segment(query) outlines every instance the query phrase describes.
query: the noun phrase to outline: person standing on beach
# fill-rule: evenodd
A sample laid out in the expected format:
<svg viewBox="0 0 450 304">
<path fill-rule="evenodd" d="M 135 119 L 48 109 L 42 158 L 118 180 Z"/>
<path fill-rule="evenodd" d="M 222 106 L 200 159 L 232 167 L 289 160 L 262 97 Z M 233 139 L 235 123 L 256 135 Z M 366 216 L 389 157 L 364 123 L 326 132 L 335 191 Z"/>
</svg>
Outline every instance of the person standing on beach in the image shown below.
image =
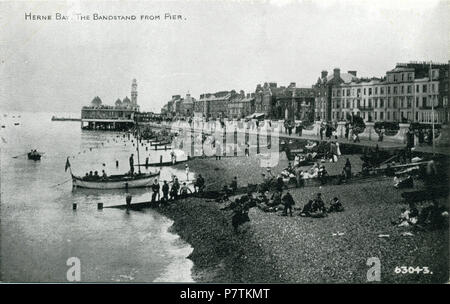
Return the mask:
<svg viewBox="0 0 450 304">
<path fill-rule="evenodd" d="M 169 186 L 166 180 L 164 180 L 162 188 L 163 196 L 163 200 L 166 204 L 168 202 L 169 198 Z"/>
<path fill-rule="evenodd" d="M 170 198 L 176 200 L 178 197 L 178 191 L 180 187 L 180 185 L 177 177 L 175 177 L 170 193 Z"/>
<path fill-rule="evenodd" d="M 292 218 L 292 207 L 295 203 L 294 199 L 293 198 L 289 192 L 288 190 L 287 192 L 282 198 L 282 199 L 284 206 L 283 215 L 287 215 L 288 210 L 290 215 Z"/>
<path fill-rule="evenodd" d="M 189 181 L 189 167 L 186 163 L 185 168 L 186 176 L 186 180 Z"/>
<path fill-rule="evenodd" d="M 134 158 L 132 153 L 129 159 L 130 169 L 130 175 L 133 175 L 134 173 Z"/>
<path fill-rule="evenodd" d="M 156 197 L 158 197 L 158 201 L 160 199 L 160 195 L 159 190 L 160 192 L 160 187 L 159 183 L 157 179 L 155 179 L 154 182 L 151 187 L 153 192 L 152 196 L 152 200 L 150 201 L 154 202 L 156 201 Z"/>
<path fill-rule="evenodd" d="M 233 193 L 237 193 L 236 192 L 238 188 L 237 176 L 236 178 L 236 175 L 230 185 L 230 187 L 233 192 Z"/>
</svg>

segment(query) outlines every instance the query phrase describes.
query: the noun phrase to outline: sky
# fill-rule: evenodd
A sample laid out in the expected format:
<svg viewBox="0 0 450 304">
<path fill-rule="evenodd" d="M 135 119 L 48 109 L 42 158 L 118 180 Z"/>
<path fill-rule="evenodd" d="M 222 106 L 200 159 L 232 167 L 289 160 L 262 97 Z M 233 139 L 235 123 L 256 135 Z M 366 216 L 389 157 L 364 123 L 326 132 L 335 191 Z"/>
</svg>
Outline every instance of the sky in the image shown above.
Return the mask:
<svg viewBox="0 0 450 304">
<path fill-rule="evenodd" d="M 203 93 L 230 90 L 253 92 L 259 83 L 276 82 L 282 86 L 296 81 L 297 87 L 309 87 L 316 82 L 322 70 L 331 71 L 338 67 L 343 72 L 355 69 L 361 77 L 381 77 L 398 62 L 427 61 L 449 63 L 450 0 L 381 0 L 237 1 L 72 1 L 0 2 L 0 109 L 10 111 L 79 112 L 82 105 L 88 105 L 95 96 L 99 96 L 105 104 L 113 105 L 117 98 L 130 97 L 132 79 L 136 77 L 138 85 L 138 100 L 141 110 L 159 112 L 161 108 L 173 95 L 190 93 L 196 99 Z M 94 13 L 104 16 L 134 15 L 137 20 L 93 20 Z M 40 15 L 51 15 L 52 20 L 25 20 L 25 14 Z M 164 19 L 166 13 L 182 16 L 180 21 Z M 160 16 L 160 20 L 142 20 L 141 15 Z M 70 20 L 55 20 L 56 13 L 68 16 Z M 91 20 L 76 20 L 79 15 L 89 16 Z"/>
</svg>

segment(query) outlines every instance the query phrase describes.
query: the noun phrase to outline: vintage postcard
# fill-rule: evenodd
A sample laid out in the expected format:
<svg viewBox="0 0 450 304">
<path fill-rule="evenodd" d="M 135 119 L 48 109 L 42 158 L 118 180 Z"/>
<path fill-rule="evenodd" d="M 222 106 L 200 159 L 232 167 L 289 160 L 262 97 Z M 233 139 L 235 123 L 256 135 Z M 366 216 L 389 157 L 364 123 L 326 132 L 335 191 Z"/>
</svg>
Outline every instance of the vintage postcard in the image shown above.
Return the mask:
<svg viewBox="0 0 450 304">
<path fill-rule="evenodd" d="M 450 0 L 373 1 L 365 0 L 201 1 L 66 1 L 0 1 L 0 223 L 0 281 L 4 283 L 285 283 L 356 283 L 360 284 L 447 283 L 449 279 L 449 169 L 450 163 L 449 58 Z M 178 299 L 244 299 L 269 297 L 272 287 L 214 291 L 192 287 L 174 294 Z"/>
</svg>

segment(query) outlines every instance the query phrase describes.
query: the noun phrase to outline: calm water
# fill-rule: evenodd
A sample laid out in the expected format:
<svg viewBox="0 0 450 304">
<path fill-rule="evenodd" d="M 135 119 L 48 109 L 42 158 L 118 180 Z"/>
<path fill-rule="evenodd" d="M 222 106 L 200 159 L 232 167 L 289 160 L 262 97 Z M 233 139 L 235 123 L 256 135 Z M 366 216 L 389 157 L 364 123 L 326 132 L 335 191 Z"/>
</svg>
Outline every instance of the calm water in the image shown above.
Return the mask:
<svg viewBox="0 0 450 304">
<path fill-rule="evenodd" d="M 130 141 L 124 139 L 120 133 L 89 131 L 81 131 L 80 122 L 53 122 L 49 119 L 54 113 L 10 113 L 5 117 L 2 112 L 0 116 L 0 124 L 7 127 L 0 129 L 1 161 L 1 241 L 0 272 L 2 281 L 66 281 L 67 259 L 75 256 L 81 260 L 81 281 L 116 281 L 146 282 L 159 281 L 192 281 L 191 272 L 192 262 L 186 258 L 193 249 L 168 230 L 172 221 L 152 210 L 141 212 L 128 212 L 107 208 L 98 212 L 96 202 L 103 202 L 105 206 L 125 203 L 125 190 L 102 191 L 77 189 L 73 190 L 69 173 L 63 170 L 68 155 L 75 175 L 83 175 L 90 170 L 101 171 L 104 167 L 109 175 L 129 171 L 128 156 L 136 150 Z M 131 189 L 134 202 L 150 200 L 149 189 Z M 172 174 L 178 175 L 182 181 L 187 178 L 185 172 L 164 168 L 159 179 L 170 179 Z M 147 152 L 141 147 L 141 164 L 148 155 L 152 161 L 156 161 L 161 153 L 168 159 L 167 152 Z M 29 160 L 24 153 L 33 149 L 45 152 L 40 162 Z M 55 113 L 59 116 L 77 117 L 77 113 Z M 72 203 L 78 203 L 78 211 L 72 211 Z M 119 160 L 119 169 L 115 165 L 115 159 Z M 15 126 L 16 121 L 21 125 Z"/>
</svg>

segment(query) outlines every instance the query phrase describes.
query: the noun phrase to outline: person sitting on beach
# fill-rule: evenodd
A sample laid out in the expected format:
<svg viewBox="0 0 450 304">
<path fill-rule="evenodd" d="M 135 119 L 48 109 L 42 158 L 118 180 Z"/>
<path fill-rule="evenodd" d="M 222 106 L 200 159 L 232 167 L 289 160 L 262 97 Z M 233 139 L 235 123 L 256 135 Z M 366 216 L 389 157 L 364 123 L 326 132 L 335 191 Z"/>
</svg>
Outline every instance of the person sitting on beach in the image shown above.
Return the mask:
<svg viewBox="0 0 450 304">
<path fill-rule="evenodd" d="M 314 200 L 309 200 L 307 204 L 306 203 L 302 210 L 300 214 L 300 216 L 305 217 L 309 217 L 312 211 L 313 201 Z"/>
<path fill-rule="evenodd" d="M 281 205 L 281 193 L 278 191 L 274 191 L 271 197 L 269 203 L 268 201 L 268 206 L 271 207 L 276 207 L 280 205 Z"/>
<path fill-rule="evenodd" d="M 283 188 L 287 188 L 287 187 L 284 182 L 283 177 L 280 175 L 278 175 L 276 183 L 276 190 L 280 192 L 284 191 L 283 190 Z"/>
<path fill-rule="evenodd" d="M 284 206 L 283 215 L 287 215 L 288 210 L 290 215 L 292 218 L 292 206 L 295 205 L 295 202 L 291 194 L 290 194 L 288 190 L 287 192 L 282 198 L 282 199 Z"/>
<path fill-rule="evenodd" d="M 237 178 L 236 175 L 233 179 L 233 180 L 230 185 L 231 191 L 232 189 L 233 194 L 237 192 L 238 186 Z"/>
<path fill-rule="evenodd" d="M 89 178 L 89 173 L 86 173 L 84 177 L 83 176 L 83 180 L 88 180 Z"/>
<path fill-rule="evenodd" d="M 324 203 L 321 196 L 321 193 L 318 193 L 316 199 L 314 199 L 310 213 L 311 217 L 323 217 L 327 215 L 326 212 L 325 204 Z"/>
<path fill-rule="evenodd" d="M 445 208 L 440 206 L 439 202 L 435 199 L 433 199 L 432 204 L 433 205 L 423 208 L 419 216 L 418 223 L 421 227 L 426 227 L 432 230 L 437 229 L 444 227 L 448 224 L 448 212 Z"/>
<path fill-rule="evenodd" d="M 188 197 L 188 192 L 191 193 L 192 193 L 192 190 L 187 186 L 185 182 L 184 182 L 182 187 L 180 189 L 180 198 L 184 198 Z"/>
<path fill-rule="evenodd" d="M 259 192 L 264 192 L 269 190 L 269 187 L 270 179 L 268 179 L 264 173 L 262 173 L 262 177 L 263 181 L 259 186 Z"/>
<path fill-rule="evenodd" d="M 342 204 L 338 198 L 336 197 L 334 197 L 330 202 L 330 207 L 328 208 L 328 212 L 340 212 L 344 211 L 344 208 Z"/>
<path fill-rule="evenodd" d="M 98 174 L 98 171 L 95 171 L 94 174 L 93 178 L 96 180 L 101 178 L 100 177 Z"/>
<path fill-rule="evenodd" d="M 107 175 L 105 171 L 106 170 L 102 170 L 102 179 L 105 180 L 107 179 Z"/>
<path fill-rule="evenodd" d="M 405 208 L 401 208 L 401 213 L 397 221 L 393 221 L 392 224 L 396 225 L 399 227 L 406 227 L 412 225 L 416 225 L 418 222 L 419 216 L 419 212 L 414 202 L 409 202 L 409 209 Z"/>
<path fill-rule="evenodd" d="M 205 181 L 201 174 L 199 174 L 198 178 L 197 178 L 195 183 L 194 186 L 195 191 L 199 193 L 203 193 L 205 186 Z"/>
</svg>

